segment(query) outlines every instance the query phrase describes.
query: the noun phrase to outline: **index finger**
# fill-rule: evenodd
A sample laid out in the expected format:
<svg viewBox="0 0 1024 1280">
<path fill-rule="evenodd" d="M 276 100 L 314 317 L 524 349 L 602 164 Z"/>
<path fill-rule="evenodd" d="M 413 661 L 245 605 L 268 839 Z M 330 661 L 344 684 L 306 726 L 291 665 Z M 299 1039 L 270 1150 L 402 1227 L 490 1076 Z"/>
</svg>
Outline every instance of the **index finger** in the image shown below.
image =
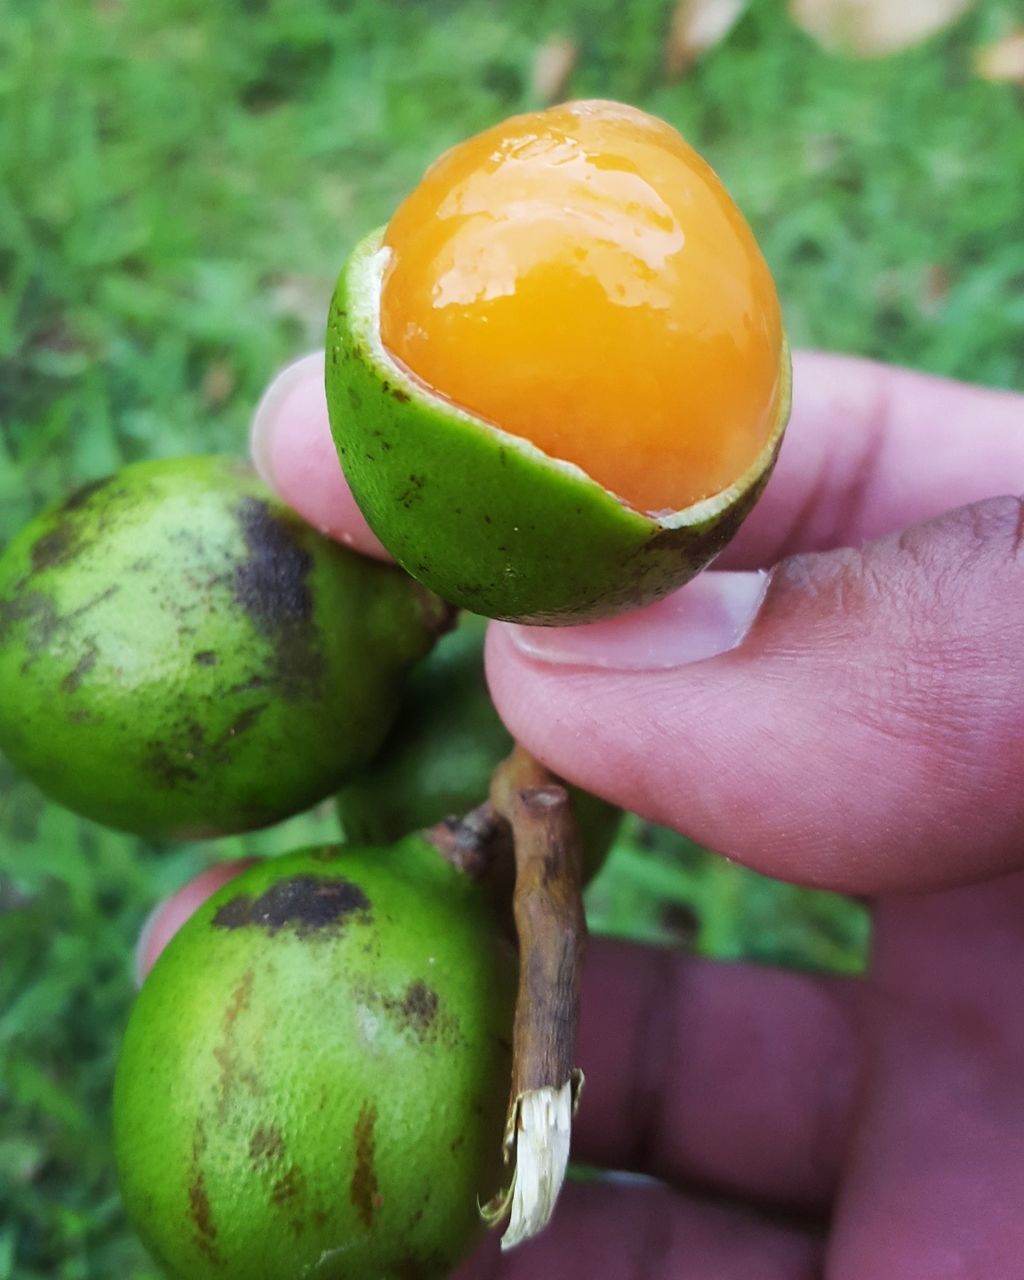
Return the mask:
<svg viewBox="0 0 1024 1280">
<path fill-rule="evenodd" d="M 779 463 L 761 501 L 719 562 L 722 568 L 761 568 L 793 553 L 857 544 L 982 498 L 1024 490 L 1024 396 L 977 387 L 852 357 L 798 351 L 794 357 L 794 407 Z M 316 527 L 370 555 L 387 556 L 361 515 L 344 480 L 331 437 L 325 397 L 323 354 L 317 353 L 295 362 L 279 374 L 263 397 L 253 422 L 252 451 L 258 470 L 280 496 Z"/>
</svg>

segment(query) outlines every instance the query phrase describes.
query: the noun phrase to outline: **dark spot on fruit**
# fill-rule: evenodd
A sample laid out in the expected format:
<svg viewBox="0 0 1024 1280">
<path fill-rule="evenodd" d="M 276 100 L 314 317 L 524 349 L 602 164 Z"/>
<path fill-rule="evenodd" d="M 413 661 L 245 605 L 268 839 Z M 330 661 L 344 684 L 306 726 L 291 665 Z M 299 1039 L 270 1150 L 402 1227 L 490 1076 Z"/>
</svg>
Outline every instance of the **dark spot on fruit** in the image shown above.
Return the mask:
<svg viewBox="0 0 1024 1280">
<path fill-rule="evenodd" d="M 273 1185 L 270 1198 L 273 1205 L 282 1206 L 298 1198 L 303 1194 L 305 1187 L 305 1179 L 300 1167 L 293 1165 Z"/>
<path fill-rule="evenodd" d="M 98 655 L 98 651 L 94 643 L 90 643 L 89 648 L 79 659 L 75 666 L 62 680 L 61 687 L 68 693 L 76 693 L 83 680 L 95 665 Z"/>
<path fill-rule="evenodd" d="M 231 739 L 243 733 L 253 726 L 266 709 L 267 704 L 263 703 L 246 709 L 239 714 L 225 732 L 225 739 Z"/>
<path fill-rule="evenodd" d="M 278 1160 L 284 1155 L 285 1147 L 283 1138 L 279 1130 L 273 1126 L 259 1126 L 252 1134 L 249 1146 L 249 1157 L 253 1163 Z"/>
<path fill-rule="evenodd" d="M 408 392 L 401 388 L 397 387 L 393 389 L 393 395 L 396 401 L 403 403 L 409 402 L 411 398 Z"/>
<path fill-rule="evenodd" d="M 109 476 L 86 483 L 75 490 L 64 500 L 59 509 L 63 512 L 70 512 L 79 509 L 94 495 L 111 483 L 113 477 Z"/>
<path fill-rule="evenodd" d="M 249 969 L 244 974 L 235 987 L 224 1014 L 224 1025 L 226 1029 L 233 1024 L 248 1005 L 251 997 L 254 978 L 254 971 Z"/>
<path fill-rule="evenodd" d="M 307 580 L 312 564 L 311 554 L 298 544 L 286 522 L 272 511 L 268 503 L 248 496 L 239 505 L 237 513 L 248 551 L 248 558 L 234 570 L 234 596 L 265 634 L 274 632 L 282 623 L 308 621 L 312 612 L 312 599 Z"/>
<path fill-rule="evenodd" d="M 438 1011 L 439 999 L 436 993 L 422 981 L 417 981 L 410 984 L 403 999 L 398 1007 L 399 1011 L 409 1026 L 417 1031 L 421 1038 L 428 1031 Z"/>
<path fill-rule="evenodd" d="M 49 532 L 36 540 L 31 549 L 30 556 L 32 571 L 36 573 L 66 563 L 74 553 L 78 542 L 77 533 L 71 524 L 66 522 L 59 524 Z"/>
<path fill-rule="evenodd" d="M 199 1171 L 189 1188 L 189 1211 L 197 1231 L 196 1244 L 203 1253 L 212 1260 L 215 1260 L 215 1251 L 212 1246 L 217 1236 L 217 1229 L 213 1221 L 210 1201 L 205 1188 L 204 1175 Z"/>
<path fill-rule="evenodd" d="M 321 929 L 339 926 L 349 917 L 354 915 L 363 923 L 368 923 L 371 903 L 360 887 L 344 879 L 300 874 L 273 885 L 256 899 L 244 894 L 236 896 L 220 907 L 212 919 L 212 926 L 231 929 L 250 926 L 263 927 L 272 935 L 287 926 L 292 926 L 302 936 Z"/>
<path fill-rule="evenodd" d="M 232 590 L 236 602 L 246 612 L 259 632 L 273 644 L 276 658 L 274 676 L 286 697 L 312 696 L 316 692 L 323 667 L 323 659 L 317 643 L 313 620 L 313 596 L 308 582 L 314 558 L 299 540 L 299 533 L 284 516 L 276 514 L 266 501 L 245 497 L 236 510 L 248 557 L 234 568 Z"/>
<path fill-rule="evenodd" d="M 206 666 L 213 666 L 218 664 L 219 660 L 218 655 L 213 650 L 197 651 L 193 656 L 193 660 L 197 665 Z"/>
<path fill-rule="evenodd" d="M 459 1134 L 453 1139 L 449 1145 L 450 1152 L 454 1155 L 465 1145 L 465 1134 Z"/>
<path fill-rule="evenodd" d="M 374 1167 L 376 1108 L 365 1102 L 357 1119 L 353 1135 L 355 1155 L 355 1165 L 350 1186 L 350 1198 L 364 1226 L 368 1229 L 372 1228 L 375 1214 L 383 1203 Z"/>
<path fill-rule="evenodd" d="M 364 998 L 383 1009 L 399 1030 L 410 1034 L 422 1043 L 436 1042 L 449 1047 L 455 1047 L 462 1039 L 459 1020 L 443 1010 L 437 993 L 423 981 L 411 982 L 400 997 L 382 996 L 379 992 L 367 991 Z"/>
<path fill-rule="evenodd" d="M 146 770 L 152 775 L 157 784 L 172 791 L 190 783 L 198 783 L 200 775 L 195 768 L 175 757 L 164 743 L 157 741 L 146 743 L 143 757 Z"/>
<path fill-rule="evenodd" d="M 61 622 L 53 599 L 41 591 L 29 591 L 0 602 L 0 641 L 4 641 L 16 625 L 25 623 L 28 631 L 24 643 L 26 649 L 31 653 L 46 651 Z"/>
</svg>

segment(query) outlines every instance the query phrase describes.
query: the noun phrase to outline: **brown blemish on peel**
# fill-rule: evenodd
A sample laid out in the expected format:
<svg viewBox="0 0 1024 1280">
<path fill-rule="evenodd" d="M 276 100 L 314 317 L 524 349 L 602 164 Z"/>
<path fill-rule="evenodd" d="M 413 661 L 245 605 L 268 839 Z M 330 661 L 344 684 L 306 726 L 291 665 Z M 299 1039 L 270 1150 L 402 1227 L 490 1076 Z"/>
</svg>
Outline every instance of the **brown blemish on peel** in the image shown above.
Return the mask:
<svg viewBox="0 0 1024 1280">
<path fill-rule="evenodd" d="M 402 1000 L 395 1009 L 405 1021 L 406 1025 L 417 1033 L 420 1038 L 424 1038 L 430 1030 L 438 1011 L 439 999 L 435 991 L 422 981 L 415 981 L 409 985 Z"/>
<path fill-rule="evenodd" d="M 257 630 L 273 646 L 272 683 L 291 699 L 316 696 L 325 665 L 314 621 L 314 602 L 309 580 L 313 565 L 313 555 L 302 543 L 303 532 L 282 512 L 278 514 L 268 502 L 252 497 L 243 499 L 235 510 L 246 551 L 245 559 L 234 567 L 230 586 L 236 603 L 244 610 Z"/>
<path fill-rule="evenodd" d="M 75 490 L 64 500 L 59 509 L 63 512 L 69 512 L 74 511 L 85 505 L 89 499 L 112 482 L 113 475 L 86 483 Z"/>
<path fill-rule="evenodd" d="M 375 1214 L 383 1203 L 374 1167 L 376 1108 L 365 1102 L 358 1116 L 354 1131 L 355 1166 L 350 1186 L 350 1198 L 363 1224 L 368 1230 L 372 1228 Z"/>
<path fill-rule="evenodd" d="M 283 624 L 308 621 L 312 613 L 312 598 L 307 579 L 312 565 L 312 555 L 298 544 L 284 519 L 274 513 L 268 503 L 252 497 L 243 499 L 238 508 L 238 517 L 248 553 L 247 559 L 236 567 L 233 580 L 233 592 L 236 600 L 265 634 L 272 633 Z"/>
<path fill-rule="evenodd" d="M 265 1161 L 274 1161 L 280 1159 L 286 1150 L 282 1134 L 275 1126 L 259 1126 L 252 1134 L 249 1145 L 249 1158 L 254 1163 Z"/>
<path fill-rule="evenodd" d="M 245 972 L 236 984 L 225 1007 L 221 1022 L 222 1038 L 212 1049 L 212 1056 L 219 1070 L 218 1109 L 222 1118 L 227 1114 L 234 1091 L 242 1087 L 254 1096 L 262 1092 L 262 1086 L 256 1070 L 248 1064 L 239 1048 L 236 1035 L 236 1025 L 239 1018 L 250 1005 L 255 973 L 250 969 Z"/>
<path fill-rule="evenodd" d="M 337 927 L 353 916 L 361 923 L 369 923 L 371 902 L 359 886 L 341 878 L 306 875 L 297 875 L 273 885 L 257 898 L 244 894 L 232 898 L 218 909 L 211 922 L 214 927 L 232 929 L 251 926 L 263 927 L 272 935 L 290 925 L 301 937 L 326 928 Z"/>
<path fill-rule="evenodd" d="M 305 1188 L 305 1178 L 299 1166 L 292 1165 L 273 1185 L 270 1198 L 273 1205 L 281 1207 L 300 1197 L 303 1193 Z"/>
<path fill-rule="evenodd" d="M 386 996 L 374 991 L 368 992 L 366 996 L 369 1002 L 382 1008 L 397 1028 L 424 1044 L 436 1043 L 452 1048 L 461 1041 L 461 1031 L 458 1019 L 443 1009 L 438 994 L 423 980 L 416 980 L 408 985 L 400 996 Z"/>
<path fill-rule="evenodd" d="M 89 647 L 79 659 L 74 667 L 61 681 L 61 688 L 68 693 L 75 693 L 84 679 L 95 665 L 98 657 L 98 648 L 91 641 Z"/>
<path fill-rule="evenodd" d="M 217 1237 L 217 1229 L 213 1221 L 210 1200 L 205 1188 L 204 1176 L 202 1172 L 198 1172 L 188 1191 L 190 1216 L 196 1227 L 195 1243 L 199 1250 L 212 1262 L 219 1262 L 214 1244 Z"/>
<path fill-rule="evenodd" d="M 254 978 L 254 971 L 249 968 L 235 986 L 230 1000 L 225 1010 L 223 1025 L 226 1029 L 232 1026 L 240 1014 L 248 1007 L 251 997 Z"/>
<path fill-rule="evenodd" d="M 65 563 L 72 557 L 77 545 L 76 530 L 68 522 L 62 522 L 35 541 L 31 548 L 30 557 L 32 572 L 37 573 Z"/>
</svg>

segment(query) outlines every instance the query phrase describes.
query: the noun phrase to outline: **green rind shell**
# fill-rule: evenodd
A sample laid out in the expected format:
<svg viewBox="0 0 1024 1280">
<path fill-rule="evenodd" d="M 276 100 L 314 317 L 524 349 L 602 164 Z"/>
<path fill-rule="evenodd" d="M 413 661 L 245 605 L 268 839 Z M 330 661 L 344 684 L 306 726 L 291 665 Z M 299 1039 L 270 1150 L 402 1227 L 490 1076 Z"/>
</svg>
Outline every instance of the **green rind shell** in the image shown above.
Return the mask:
<svg viewBox="0 0 1024 1280">
<path fill-rule="evenodd" d="M 333 792 L 381 745 L 397 709 L 405 671 L 431 647 L 446 608 L 398 570 L 357 556 L 318 534 L 272 496 L 245 463 L 226 457 L 164 459 L 130 466 L 86 487 L 30 523 L 0 556 L 0 750 L 53 798 L 93 820 L 153 836 L 206 836 L 261 826 L 298 812 Z"/>
<path fill-rule="evenodd" d="M 380 229 L 359 243 L 340 275 L 330 311 L 327 338 L 326 388 L 333 436 L 353 494 L 374 532 L 407 571 L 447 600 L 488 617 L 538 624 L 570 624 L 594 620 L 654 601 L 689 580 L 720 552 L 758 499 L 774 463 L 789 414 L 789 349 L 783 352 L 784 391 L 778 423 L 759 459 L 731 489 L 663 520 L 637 513 L 573 466 L 559 461 L 430 392 L 386 351 L 380 339 L 379 302 L 381 277 L 387 254 Z"/>
<path fill-rule="evenodd" d="M 478 1207 L 499 1186 L 501 1139 L 509 1086 L 515 962 L 475 884 L 448 866 L 424 840 L 414 837 L 389 848 L 307 850 L 251 868 L 205 903 L 172 941 L 145 982 L 127 1028 L 116 1076 L 114 1107 L 116 1155 L 126 1209 L 153 1255 L 175 1280 L 440 1280 L 451 1272 L 482 1234 Z"/>
<path fill-rule="evenodd" d="M 486 620 L 464 613 L 457 628 L 444 637 L 410 677 L 398 716 L 381 750 L 339 793 L 337 804 L 346 838 L 356 843 L 386 843 L 450 817 L 461 817 L 487 799 L 491 774 L 512 749 L 513 740 L 497 714 L 486 688 L 483 659 Z M 622 820 L 620 809 L 574 786 L 571 790 L 582 843 L 585 880 L 591 880 L 603 865 Z"/>
</svg>

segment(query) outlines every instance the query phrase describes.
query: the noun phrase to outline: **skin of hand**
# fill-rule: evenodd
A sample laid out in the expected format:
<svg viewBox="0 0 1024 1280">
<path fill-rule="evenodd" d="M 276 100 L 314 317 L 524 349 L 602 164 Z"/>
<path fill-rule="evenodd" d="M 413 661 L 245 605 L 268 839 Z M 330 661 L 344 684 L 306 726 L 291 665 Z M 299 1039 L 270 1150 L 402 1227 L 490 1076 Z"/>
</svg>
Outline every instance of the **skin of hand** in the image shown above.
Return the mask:
<svg viewBox="0 0 1024 1280">
<path fill-rule="evenodd" d="M 576 1159 L 631 1176 L 568 1186 L 550 1230 L 506 1257 L 486 1247 L 458 1280 L 530 1280 L 571 1273 L 607 1280 L 1017 1280 L 1024 1275 L 1024 767 L 1024 399 L 840 356 L 797 354 L 794 413 L 779 464 L 761 504 L 715 568 L 667 600 L 621 619 L 564 630 L 491 625 L 487 673 L 495 703 L 516 738 L 562 776 L 774 876 L 872 897 L 876 921 L 870 974 L 857 981 L 718 962 L 611 941 L 594 942 L 586 966 L 579 1060 L 589 1082 L 573 1142 Z M 253 456 L 264 477 L 311 522 L 368 554 L 384 554 L 348 496 L 328 432 L 320 355 L 287 368 L 264 395 L 253 426 Z M 216 876 L 160 908 L 137 960 L 143 974 L 175 927 L 225 876 Z"/>
</svg>

